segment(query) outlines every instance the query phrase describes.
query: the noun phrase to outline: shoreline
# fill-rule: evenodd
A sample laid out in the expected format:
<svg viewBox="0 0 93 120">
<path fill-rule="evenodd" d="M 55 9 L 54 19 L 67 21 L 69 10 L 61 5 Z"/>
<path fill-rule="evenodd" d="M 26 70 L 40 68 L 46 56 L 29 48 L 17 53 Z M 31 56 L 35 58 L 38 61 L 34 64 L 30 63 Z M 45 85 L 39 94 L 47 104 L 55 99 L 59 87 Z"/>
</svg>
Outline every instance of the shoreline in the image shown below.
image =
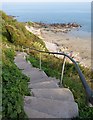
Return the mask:
<svg viewBox="0 0 93 120">
<path fill-rule="evenodd" d="M 46 46 L 49 51 L 56 52 L 64 52 L 68 54 L 70 54 L 70 52 L 72 52 L 72 56 L 74 59 L 76 61 L 83 66 L 90 68 L 91 66 L 91 38 L 85 39 L 71 35 L 68 33 L 70 31 L 66 32 L 62 32 L 61 29 L 59 32 L 59 28 L 54 29 L 54 26 L 51 30 L 50 27 L 50 26 L 46 28 L 43 28 L 41 24 L 41 28 L 39 25 L 39 29 L 36 24 L 36 28 L 34 25 L 34 27 L 26 25 L 27 26 L 25 26 L 27 30 L 33 33 L 39 37 L 44 41 Z M 64 29 L 67 31 L 68 28 Z M 57 31 L 56 32 L 54 31 L 53 30 L 53 29 Z"/>
<path fill-rule="evenodd" d="M 43 40 L 53 44 L 53 46 L 55 45 L 56 52 L 64 52 L 70 54 L 71 50 L 73 52 L 72 55 L 75 61 L 80 62 L 78 63 L 86 67 L 91 67 L 91 39 L 85 40 L 84 38 L 84 40 L 80 38 L 77 38 L 73 36 L 70 36 L 66 34 L 65 35 L 63 34 L 58 33 L 56 34 L 49 32 L 47 34 L 45 30 L 44 32 L 43 30 L 42 35 L 44 39 Z M 50 51 L 51 51 L 50 46 L 47 47 L 49 50 Z M 55 52 L 54 47 L 52 51 Z M 52 44 L 51 46 L 52 47 Z"/>
</svg>

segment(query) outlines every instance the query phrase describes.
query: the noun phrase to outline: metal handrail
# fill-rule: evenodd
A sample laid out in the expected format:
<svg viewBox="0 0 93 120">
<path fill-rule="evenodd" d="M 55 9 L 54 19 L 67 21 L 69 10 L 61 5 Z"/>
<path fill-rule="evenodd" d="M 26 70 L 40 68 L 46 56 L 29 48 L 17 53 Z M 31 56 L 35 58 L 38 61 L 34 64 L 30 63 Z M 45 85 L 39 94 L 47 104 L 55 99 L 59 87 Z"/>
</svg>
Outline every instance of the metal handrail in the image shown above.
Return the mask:
<svg viewBox="0 0 93 120">
<path fill-rule="evenodd" d="M 62 55 L 68 58 L 73 62 L 78 73 L 81 80 L 81 81 L 86 93 L 88 101 L 93 105 L 93 91 L 89 86 L 87 83 L 85 78 L 77 63 L 75 60 L 68 55 L 64 53 L 60 52 L 62 53 L 52 52 L 45 51 L 34 49 L 36 48 L 31 48 L 29 49 L 34 50 L 41 53 L 46 53 L 56 55 L 54 54 L 58 55 Z"/>
</svg>

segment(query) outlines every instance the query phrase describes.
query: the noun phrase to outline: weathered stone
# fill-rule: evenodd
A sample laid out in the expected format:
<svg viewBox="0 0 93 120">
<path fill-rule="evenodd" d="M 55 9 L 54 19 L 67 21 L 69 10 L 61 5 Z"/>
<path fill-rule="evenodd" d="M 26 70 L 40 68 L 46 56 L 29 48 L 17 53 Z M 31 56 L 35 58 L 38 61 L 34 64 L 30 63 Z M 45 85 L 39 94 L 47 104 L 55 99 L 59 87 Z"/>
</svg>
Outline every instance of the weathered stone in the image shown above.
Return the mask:
<svg viewBox="0 0 93 120">
<path fill-rule="evenodd" d="M 62 101 L 50 99 L 40 98 L 35 97 L 31 97 L 27 96 L 26 98 L 25 96 L 25 102 L 24 106 L 29 107 L 31 109 L 33 109 L 44 113 L 49 114 L 56 117 L 61 118 L 70 118 L 77 117 L 78 115 L 78 107 L 76 103 L 75 102 L 67 101 Z M 31 101 L 30 104 L 26 103 L 30 100 Z"/>
<path fill-rule="evenodd" d="M 33 84 L 31 84 L 30 83 L 29 88 L 36 89 L 36 88 L 39 89 L 46 89 L 46 88 L 50 89 L 55 88 L 59 88 L 58 84 L 54 81 L 52 80 L 49 81 L 41 82 Z"/>
<path fill-rule="evenodd" d="M 59 88 L 58 83 L 60 81 L 55 78 L 48 77 L 45 72 L 37 68 L 33 68 L 31 64 L 26 61 L 25 59 L 27 55 L 26 53 L 18 52 L 16 57 L 15 58 L 15 64 L 20 68 L 18 69 L 22 69 L 22 73 L 23 73 L 29 77 L 30 77 L 29 88 L 33 88 L 31 92 L 36 97 L 26 96 L 25 95 L 24 102 L 24 108 L 26 115 L 27 113 L 28 118 L 70 118 L 77 117 L 78 115 L 78 107 L 74 100 L 73 96 L 70 90 L 65 88 Z"/>
<path fill-rule="evenodd" d="M 49 115 L 49 114 L 38 111 L 25 106 L 24 109 L 29 119 L 30 118 L 57 118 L 55 116 Z"/>
<path fill-rule="evenodd" d="M 73 94 L 72 93 L 69 89 L 65 88 L 57 88 L 45 89 L 47 88 L 43 89 L 42 88 L 40 89 L 32 89 L 32 92 L 35 97 L 45 98 L 50 99 L 56 100 L 67 101 L 73 101 L 74 102 Z"/>
</svg>

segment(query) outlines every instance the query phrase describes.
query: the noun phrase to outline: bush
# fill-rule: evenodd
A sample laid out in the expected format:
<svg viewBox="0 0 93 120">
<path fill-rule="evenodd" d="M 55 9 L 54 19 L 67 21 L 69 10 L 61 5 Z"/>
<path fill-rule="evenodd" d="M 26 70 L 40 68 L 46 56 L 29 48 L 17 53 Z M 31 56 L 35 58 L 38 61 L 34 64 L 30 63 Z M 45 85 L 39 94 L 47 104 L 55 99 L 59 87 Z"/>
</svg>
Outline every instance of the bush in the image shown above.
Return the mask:
<svg viewBox="0 0 93 120">
<path fill-rule="evenodd" d="M 23 106 L 23 100 L 24 102 L 23 97 L 26 95 L 30 95 L 27 82 L 29 81 L 29 77 L 28 79 L 25 75 L 24 76 L 14 63 L 13 61 L 14 57 L 14 51 L 10 49 L 6 49 L 5 48 L 3 57 L 2 74 L 2 115 L 3 119 L 10 119 L 14 118 L 16 119 L 23 118 L 21 119 L 25 118 L 25 116 L 23 108 L 24 104 Z"/>
<path fill-rule="evenodd" d="M 72 92 L 74 96 L 75 101 L 78 103 L 79 111 L 79 117 L 76 119 L 82 119 L 80 118 L 85 119 L 85 118 L 88 119 L 92 119 L 93 117 L 93 108 L 91 108 L 87 105 L 87 101 L 85 91 L 83 87 L 80 79 L 76 70 L 75 69 L 74 65 L 66 62 L 66 64 L 64 72 L 63 82 L 63 86 L 70 89 Z M 48 76 L 55 77 L 60 79 L 62 66 L 62 60 L 59 59 L 53 56 L 49 55 L 42 55 L 42 70 L 44 70 Z M 39 67 L 39 56 L 37 54 L 33 54 L 33 57 L 32 54 L 31 54 L 28 59 L 31 63 L 33 66 L 38 67 Z M 91 77 L 91 71 L 87 68 L 81 67 L 80 65 L 80 67 L 86 78 L 88 83 L 90 82 L 89 79 L 91 79 L 92 75 Z"/>
</svg>

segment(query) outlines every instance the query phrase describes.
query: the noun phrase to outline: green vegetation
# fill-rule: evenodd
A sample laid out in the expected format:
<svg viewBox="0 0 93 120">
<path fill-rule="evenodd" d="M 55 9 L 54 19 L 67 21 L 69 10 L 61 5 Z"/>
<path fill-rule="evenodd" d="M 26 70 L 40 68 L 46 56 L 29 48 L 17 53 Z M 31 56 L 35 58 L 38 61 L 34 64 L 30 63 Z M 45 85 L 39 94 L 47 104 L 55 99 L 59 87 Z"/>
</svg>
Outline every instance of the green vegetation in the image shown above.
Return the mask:
<svg viewBox="0 0 93 120">
<path fill-rule="evenodd" d="M 0 47 L 2 47 L 2 84 L 3 88 L 2 90 L 3 94 L 2 95 L 3 99 L 2 100 L 3 104 L 2 109 L 2 114 L 4 119 L 13 119 L 11 118 L 19 119 L 23 119 L 26 117 L 24 113 L 23 106 L 23 98 L 25 95 L 29 95 L 29 90 L 27 86 L 27 82 L 29 81 L 29 77 L 28 79 L 25 75 L 24 76 L 14 63 L 14 57 L 16 53 L 15 49 L 17 50 L 17 45 L 19 45 L 20 50 L 22 46 L 25 48 L 29 47 L 33 47 L 37 49 L 43 50 L 47 50 L 43 41 L 39 38 L 26 30 L 24 25 L 26 24 L 24 23 L 17 22 L 17 20 L 13 19 L 13 17 L 6 15 L 4 12 L 0 11 L 0 15 L 2 15 L 2 20 L 0 17 L 0 22 L 3 24 L 0 24 L 0 41 L 2 38 L 2 43 L 1 45 L 0 43 Z M 80 80 L 73 64 L 66 63 L 66 65 L 64 75 L 64 79 L 63 81 L 64 87 L 70 88 L 74 95 L 76 103 L 77 102 L 79 106 L 80 119 L 81 118 L 93 118 L 93 109 L 87 106 L 86 101 L 85 91 L 84 90 Z M 43 54 L 42 57 L 42 68 L 47 74 L 47 75 L 55 77 L 60 79 L 61 72 L 62 60 L 59 59 L 53 56 L 54 55 Z M 35 67 L 39 67 L 39 55 L 37 52 L 30 50 L 31 53 L 29 58 L 27 58 Z M 91 77 L 91 73 L 89 69 L 85 68 L 80 66 L 80 67 L 86 78 L 90 86 L 90 81 L 93 77 L 93 73 Z M 32 26 L 32 22 L 27 24 L 31 24 Z M 0 62 L 1 64 L 1 60 Z"/>
<path fill-rule="evenodd" d="M 30 26 L 34 26 L 34 23 L 30 21 L 29 20 L 26 24 Z"/>
<path fill-rule="evenodd" d="M 18 22 L 10 16 L 7 16 L 4 12 L 0 11 L 0 13 L 2 16 L 2 33 L 3 37 L 5 37 L 9 42 L 15 44 L 13 45 L 18 45 L 26 47 L 32 47 L 34 46 L 34 42 L 38 42 L 39 43 L 45 47 L 45 45 L 43 41 L 39 38 L 33 34 L 26 30 L 25 25 L 24 23 Z"/>
<path fill-rule="evenodd" d="M 81 81 L 75 68 L 74 65 L 67 62 L 66 63 L 64 74 L 63 84 L 65 88 L 66 87 L 69 88 L 73 93 L 75 100 L 78 104 L 79 108 L 79 118 L 76 119 L 81 119 L 82 117 L 82 119 L 86 118 L 90 119 L 93 118 L 93 108 L 89 107 L 87 104 L 87 100 L 85 92 L 82 85 Z M 62 60 L 61 60 L 57 58 L 52 55 L 42 54 L 42 70 L 44 70 L 47 74 L 49 76 L 55 77 L 59 79 L 60 79 L 62 66 Z M 31 62 L 34 67 L 39 67 L 39 54 L 37 53 L 35 53 L 35 56 L 32 52 L 31 54 L 27 59 Z M 88 81 L 86 81 L 90 84 L 89 85 L 91 84 L 89 80 L 92 78 L 93 78 L 93 73 L 91 77 L 91 72 L 88 68 L 84 69 L 86 68 L 80 66 L 81 69 L 85 76 Z"/>
<path fill-rule="evenodd" d="M 25 75 L 24 76 L 21 72 L 16 66 L 14 63 L 14 55 L 15 55 L 13 50 L 11 49 L 4 49 L 3 52 L 4 53 L 2 57 L 2 62 L 3 60 L 2 67 L 2 88 L 3 86 L 2 93 L 2 104 L 3 110 L 2 115 L 4 119 L 9 119 L 14 118 L 18 119 L 20 118 L 24 118 L 25 116 L 23 109 L 23 97 L 26 95 L 30 95 L 27 82 L 29 81 L 29 77 L 28 79 Z"/>
<path fill-rule="evenodd" d="M 2 81 L 1 80 L 0 82 L 2 82 L 2 114 L 3 119 L 17 119 L 15 120 L 22 119 L 27 118 L 27 117 L 24 112 L 23 106 L 24 100 L 24 96 L 30 95 L 29 89 L 28 88 L 28 84 L 29 78 L 28 78 L 24 75 L 21 72 L 14 63 L 14 57 L 16 54 L 18 44 L 20 49 L 23 45 L 24 49 L 26 47 L 33 47 L 42 46 L 42 48 L 45 48 L 45 45 L 42 40 L 33 34 L 27 31 L 24 23 L 17 22 L 17 20 L 13 19 L 13 17 L 6 15 L 4 12 L 0 11 L 0 16 L 1 14 L 2 18 L 0 18 L 0 23 L 3 23 L 1 24 L 0 25 L 0 48 L 2 48 L 2 61 L 0 59 L 0 63 L 2 62 Z M 1 108 L 0 111 L 1 113 Z"/>
</svg>

